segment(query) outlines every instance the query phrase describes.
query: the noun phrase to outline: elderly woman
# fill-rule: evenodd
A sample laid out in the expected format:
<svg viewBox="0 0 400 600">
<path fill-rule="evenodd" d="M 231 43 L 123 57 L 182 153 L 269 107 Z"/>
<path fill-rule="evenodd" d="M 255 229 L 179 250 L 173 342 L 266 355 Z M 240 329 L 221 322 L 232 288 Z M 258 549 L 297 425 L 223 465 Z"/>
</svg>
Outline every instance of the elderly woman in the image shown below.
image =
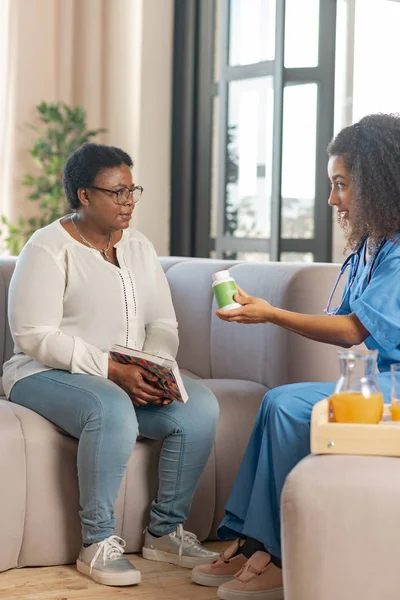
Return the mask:
<svg viewBox="0 0 400 600">
<path fill-rule="evenodd" d="M 65 193 L 73 213 L 36 232 L 21 253 L 10 285 L 9 318 L 16 353 L 4 366 L 3 382 L 9 399 L 38 413 L 78 439 L 78 467 L 83 545 L 77 561 L 78 570 L 105 585 L 129 585 L 140 583 L 141 574 L 123 555 L 124 540 L 115 535 L 114 503 L 138 433 L 148 438 L 163 440 L 159 464 L 159 490 L 152 504 L 142 552 L 146 558 L 174 563 L 188 568 L 214 560 L 216 554 L 206 550 L 192 533 L 184 531 L 182 525 L 188 515 L 194 491 L 211 451 L 218 417 L 218 403 L 209 389 L 190 378 L 182 378 L 190 398 L 186 404 L 166 400 L 155 384 L 156 377 L 139 366 L 118 364 L 109 360 L 109 351 L 114 343 L 175 358 L 178 348 L 177 324 L 167 281 L 153 247 L 146 237 L 128 226 L 135 206 L 144 190 L 133 183 L 131 157 L 118 148 L 88 143 L 69 156 L 64 172 Z"/>
</svg>

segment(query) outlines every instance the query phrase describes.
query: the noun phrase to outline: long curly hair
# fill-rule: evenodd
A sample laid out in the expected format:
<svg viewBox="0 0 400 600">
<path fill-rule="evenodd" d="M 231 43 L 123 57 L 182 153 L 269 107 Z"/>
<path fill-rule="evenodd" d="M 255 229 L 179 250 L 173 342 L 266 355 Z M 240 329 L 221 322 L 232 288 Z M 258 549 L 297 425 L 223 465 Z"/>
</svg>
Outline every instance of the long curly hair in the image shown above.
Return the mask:
<svg viewBox="0 0 400 600">
<path fill-rule="evenodd" d="M 400 229 L 400 114 L 373 114 L 362 118 L 359 122 L 345 128 L 330 142 L 327 149 L 329 156 L 341 156 L 351 174 L 352 188 L 352 202 L 351 206 L 352 220 L 351 225 L 346 231 L 349 249 L 355 249 L 366 235 L 368 236 L 368 246 L 372 250 L 382 238 L 392 238 Z"/>
</svg>

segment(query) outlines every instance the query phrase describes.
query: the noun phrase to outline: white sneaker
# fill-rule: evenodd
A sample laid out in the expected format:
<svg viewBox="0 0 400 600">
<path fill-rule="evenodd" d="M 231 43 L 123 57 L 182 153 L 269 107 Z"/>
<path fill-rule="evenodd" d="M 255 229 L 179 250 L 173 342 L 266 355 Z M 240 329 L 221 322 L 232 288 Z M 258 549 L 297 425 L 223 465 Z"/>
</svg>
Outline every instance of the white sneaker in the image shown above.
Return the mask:
<svg viewBox="0 0 400 600">
<path fill-rule="evenodd" d="M 134 585 L 140 583 L 141 579 L 141 572 L 133 566 L 128 559 L 122 556 L 126 544 L 123 539 L 118 536 L 114 535 L 98 543 L 95 543 L 88 547 L 82 547 L 78 558 L 76 562 L 78 571 L 88 576 L 98 583 L 111 586 L 119 586 Z"/>
<path fill-rule="evenodd" d="M 219 554 L 208 550 L 202 546 L 200 542 L 194 534 L 183 530 L 182 525 L 178 525 L 176 531 L 158 538 L 151 535 L 146 528 L 144 544 L 142 550 L 143 558 L 150 560 L 170 563 L 187 568 L 192 568 L 196 566 L 210 563 L 217 558 Z"/>
</svg>

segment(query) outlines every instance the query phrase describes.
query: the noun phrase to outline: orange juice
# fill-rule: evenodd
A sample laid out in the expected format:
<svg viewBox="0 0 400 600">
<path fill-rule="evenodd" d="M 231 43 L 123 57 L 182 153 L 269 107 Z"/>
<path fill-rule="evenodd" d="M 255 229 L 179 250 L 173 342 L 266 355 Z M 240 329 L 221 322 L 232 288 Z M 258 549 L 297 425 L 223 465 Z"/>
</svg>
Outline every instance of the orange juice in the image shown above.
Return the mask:
<svg viewBox="0 0 400 600">
<path fill-rule="evenodd" d="M 379 393 L 374 393 L 367 398 L 358 392 L 341 392 L 337 394 L 333 394 L 330 398 L 330 405 L 332 409 L 335 422 L 346 423 L 351 423 L 374 424 L 379 423 L 382 417 L 384 404 L 383 401 L 383 395 Z"/>
<path fill-rule="evenodd" d="M 400 402 L 397 398 L 395 401 L 392 399 L 391 407 L 392 419 L 394 421 L 400 421 Z"/>
</svg>

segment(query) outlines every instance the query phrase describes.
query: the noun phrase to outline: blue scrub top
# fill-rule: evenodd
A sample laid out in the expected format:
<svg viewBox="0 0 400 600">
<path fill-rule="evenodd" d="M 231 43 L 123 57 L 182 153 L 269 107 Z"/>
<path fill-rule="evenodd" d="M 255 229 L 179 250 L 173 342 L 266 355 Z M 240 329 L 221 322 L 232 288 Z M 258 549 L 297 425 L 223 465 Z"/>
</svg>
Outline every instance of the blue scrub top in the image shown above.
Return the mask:
<svg viewBox="0 0 400 600">
<path fill-rule="evenodd" d="M 366 241 L 360 251 L 360 258 L 358 266 L 354 264 L 350 267 L 348 283 L 354 274 L 354 269 L 357 269 L 353 283 L 342 305 L 336 314 L 349 314 L 354 313 L 370 334 L 364 342 L 368 349 L 375 349 L 379 351 L 378 368 L 380 372 L 389 372 L 391 363 L 400 363 L 400 233 L 394 240 L 386 241 L 377 254 L 373 252 L 365 265 Z"/>
</svg>

